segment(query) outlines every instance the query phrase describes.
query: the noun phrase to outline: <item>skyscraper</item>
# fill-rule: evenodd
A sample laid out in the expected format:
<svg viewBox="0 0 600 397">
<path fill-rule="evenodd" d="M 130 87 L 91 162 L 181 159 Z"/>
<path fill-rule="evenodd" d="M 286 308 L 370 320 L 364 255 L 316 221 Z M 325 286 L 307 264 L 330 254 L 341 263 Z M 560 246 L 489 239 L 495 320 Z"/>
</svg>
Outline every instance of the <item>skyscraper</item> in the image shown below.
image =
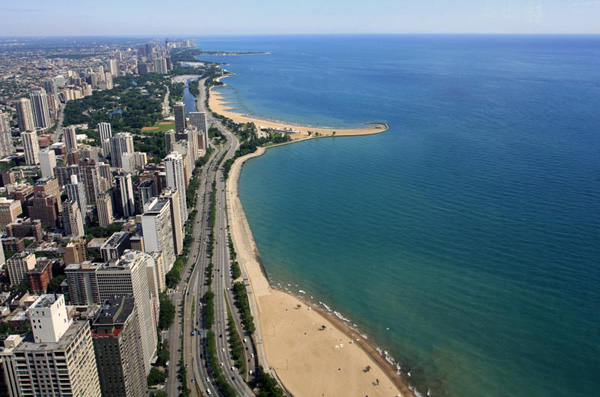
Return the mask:
<svg viewBox="0 0 600 397">
<path fill-rule="evenodd" d="M 147 390 L 145 371 L 143 363 L 144 359 L 138 315 L 133 297 L 117 296 L 106 300 L 94 320 L 92 327 L 92 335 L 101 390 L 103 396 L 128 397 L 147 397 Z"/>
<path fill-rule="evenodd" d="M 172 225 L 175 255 L 181 254 L 183 247 L 184 234 L 185 234 L 183 223 L 181 221 L 180 211 L 179 191 L 169 188 L 165 188 L 162 193 L 160 197 L 168 199 L 170 204 Z"/>
<path fill-rule="evenodd" d="M 133 136 L 129 133 L 122 133 L 118 133 L 111 138 L 111 147 L 110 151 L 111 155 L 111 161 L 113 166 L 118 168 L 122 168 L 122 155 L 126 153 L 134 153 Z"/>
<path fill-rule="evenodd" d="M 113 223 L 113 214 L 112 199 L 110 193 L 106 192 L 101 192 L 103 193 L 99 193 L 96 199 L 96 206 L 98 215 L 99 227 L 107 227 Z"/>
<path fill-rule="evenodd" d="M 0 113 L 0 156 L 3 157 L 11 155 L 15 152 L 12 136 L 11 130 L 10 126 L 9 115 L 4 113 Z"/>
<path fill-rule="evenodd" d="M 116 184 L 121 203 L 120 213 L 126 218 L 135 215 L 135 208 L 134 193 L 131 173 L 121 173 L 115 177 Z"/>
<path fill-rule="evenodd" d="M 198 148 L 201 150 L 206 150 L 208 147 L 208 123 L 207 116 L 205 112 L 189 112 L 190 125 L 198 131 L 198 135 L 196 135 L 198 142 Z"/>
<path fill-rule="evenodd" d="M 208 131 L 208 126 L 206 114 L 205 112 L 191 112 L 190 111 L 189 116 L 190 125 L 195 128 L 199 131 L 206 132 Z"/>
<path fill-rule="evenodd" d="M 80 182 L 82 182 L 85 189 L 87 201 L 87 205 L 94 205 L 96 201 L 96 195 L 100 192 L 99 183 L 99 167 L 97 163 L 93 160 L 89 158 L 84 158 L 79 161 L 78 166 L 78 178 Z"/>
<path fill-rule="evenodd" d="M 120 72 L 119 71 L 119 61 L 116 59 L 111 59 L 109 62 L 109 71 L 113 77 L 115 77 L 119 76 Z"/>
<path fill-rule="evenodd" d="M 77 149 L 77 143 L 76 130 L 74 126 L 71 126 L 63 128 L 63 140 L 65 144 L 66 149 L 67 153 Z"/>
<path fill-rule="evenodd" d="M 175 133 L 180 133 L 184 131 L 186 127 L 186 120 L 185 105 L 183 102 L 179 102 L 174 105 L 175 128 Z"/>
<path fill-rule="evenodd" d="M 156 352 L 157 338 L 156 328 L 154 324 L 154 315 L 152 298 L 147 277 L 147 261 L 153 259 L 149 255 L 136 251 L 128 251 L 117 261 L 112 261 L 100 267 L 96 274 L 99 298 L 102 302 L 115 296 L 133 296 L 135 301 L 135 307 L 138 312 L 143 352 L 145 375 L 150 372 L 150 364 Z"/>
<path fill-rule="evenodd" d="M 86 191 L 83 183 L 80 183 L 77 175 L 70 175 L 71 183 L 66 185 L 66 188 L 69 200 L 75 201 L 77 204 L 83 217 L 87 212 L 87 204 L 88 204 Z"/>
<path fill-rule="evenodd" d="M 56 83 L 54 79 L 47 79 L 42 82 L 43 87 L 45 91 L 49 94 L 55 95 L 55 97 L 58 93 L 57 87 Z"/>
<path fill-rule="evenodd" d="M 55 176 L 56 160 L 55 152 L 53 150 L 45 149 L 40 152 L 38 156 L 41 168 L 42 178 L 51 178 Z"/>
<path fill-rule="evenodd" d="M 72 303 L 76 305 L 91 305 L 95 303 L 100 303 L 97 282 L 97 273 L 102 264 L 94 264 L 89 261 L 83 261 L 85 262 L 68 264 L 65 268 L 65 275 L 68 286 L 69 296 Z"/>
<path fill-rule="evenodd" d="M 74 321 L 68 317 L 63 295 L 48 294 L 40 296 L 29 308 L 27 312 L 32 325 L 33 341 L 25 339 L 18 335 L 11 335 L 6 339 L 4 351 L 0 353 L 11 396 L 66 396 L 101 397 L 100 388 L 90 328 L 88 321 Z"/>
<path fill-rule="evenodd" d="M 138 213 L 144 213 L 144 205 L 150 201 L 153 198 L 158 196 L 156 189 L 156 181 L 148 179 L 141 182 L 138 186 L 136 190 L 137 194 L 137 209 Z"/>
<path fill-rule="evenodd" d="M 68 200 L 63 203 L 63 224 L 65 232 L 65 235 L 69 235 L 79 237 L 83 237 L 85 234 L 84 229 L 83 218 L 78 205 L 76 201 L 72 200 Z"/>
<path fill-rule="evenodd" d="M 98 124 L 98 128 L 99 134 L 103 155 L 105 158 L 110 156 L 111 152 L 111 144 L 112 132 L 110 123 L 103 122 Z"/>
<path fill-rule="evenodd" d="M 27 165 L 34 165 L 39 163 L 39 149 L 38 136 L 36 131 L 27 131 L 21 133 L 21 136 L 24 149 L 25 161 Z"/>
<path fill-rule="evenodd" d="M 144 246 L 145 252 L 162 252 L 166 270 L 169 271 L 172 267 L 175 261 L 175 253 L 173 233 L 173 226 L 169 199 L 165 198 L 154 198 L 150 205 L 148 210 L 142 215 L 142 230 L 144 241 Z"/>
<path fill-rule="evenodd" d="M 179 194 L 181 223 L 184 225 L 188 216 L 187 209 L 185 180 L 183 168 L 183 158 L 181 154 L 176 152 L 171 152 L 165 159 L 167 187 L 177 190 Z"/>
<path fill-rule="evenodd" d="M 33 253 L 19 252 L 6 261 L 6 268 L 7 268 L 10 281 L 10 286 L 14 286 L 20 284 L 27 284 L 27 272 L 31 270 L 35 267 L 36 263 L 36 258 Z"/>
<path fill-rule="evenodd" d="M 165 141 L 166 152 L 169 153 L 173 151 L 175 140 L 175 134 L 174 130 L 169 130 L 165 133 L 164 137 Z"/>
<path fill-rule="evenodd" d="M 33 113 L 33 118 L 35 127 L 42 129 L 46 129 L 51 126 L 51 122 L 49 110 L 48 100 L 45 89 L 40 89 L 31 92 L 30 96 L 31 102 L 31 106 Z"/>
<path fill-rule="evenodd" d="M 19 124 L 19 128 L 21 132 L 30 131 L 34 131 L 35 127 L 32 108 L 31 101 L 26 98 L 21 98 L 16 102 L 17 115 Z"/>
<path fill-rule="evenodd" d="M 166 59 L 161 57 L 162 58 L 156 58 L 154 61 L 154 72 L 158 74 L 165 74 L 168 72 Z"/>
</svg>

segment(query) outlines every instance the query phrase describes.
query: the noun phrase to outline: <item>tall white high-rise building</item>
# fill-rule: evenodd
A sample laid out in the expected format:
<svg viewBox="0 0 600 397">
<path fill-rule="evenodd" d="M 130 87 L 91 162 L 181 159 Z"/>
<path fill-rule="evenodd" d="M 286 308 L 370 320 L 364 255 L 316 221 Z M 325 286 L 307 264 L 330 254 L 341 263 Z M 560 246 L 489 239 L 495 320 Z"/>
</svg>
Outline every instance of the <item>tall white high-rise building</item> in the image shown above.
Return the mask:
<svg viewBox="0 0 600 397">
<path fill-rule="evenodd" d="M 181 223 L 184 225 L 188 216 L 186 198 L 186 185 L 185 183 L 183 158 L 181 154 L 177 152 L 171 152 L 165 159 L 167 187 L 177 190 L 179 194 Z"/>
<path fill-rule="evenodd" d="M 166 271 L 168 272 L 172 267 L 175 261 L 175 254 L 173 232 L 173 228 L 169 198 L 154 198 L 147 206 L 148 210 L 142 215 L 142 230 L 144 242 L 144 250 L 149 253 L 154 252 L 162 252 Z"/>
<path fill-rule="evenodd" d="M 67 153 L 77 149 L 77 141 L 76 130 L 74 126 L 71 126 L 63 128 L 63 141 L 64 141 L 67 152 Z"/>
<path fill-rule="evenodd" d="M 101 302 L 115 296 L 133 296 L 135 300 L 135 307 L 139 314 L 140 328 L 142 336 L 142 344 L 144 355 L 145 374 L 150 373 L 150 364 L 156 352 L 157 340 L 156 328 L 154 324 L 155 317 L 153 308 L 154 304 L 147 277 L 147 261 L 153 259 L 150 255 L 137 251 L 127 250 L 119 260 L 109 262 L 101 267 L 96 274 L 99 298 Z"/>
<path fill-rule="evenodd" d="M 42 178 L 53 178 L 55 175 L 55 169 L 57 164 L 56 162 L 56 158 L 54 150 L 45 149 L 40 152 L 38 156 L 41 168 Z"/>
<path fill-rule="evenodd" d="M 51 125 L 51 120 L 50 115 L 47 95 L 45 89 L 40 89 L 31 92 L 30 97 L 33 116 L 35 127 L 42 129 L 48 129 Z"/>
<path fill-rule="evenodd" d="M 16 105 L 19 128 L 21 132 L 30 131 L 35 131 L 35 125 L 33 117 L 32 105 L 30 100 L 26 98 L 21 98 L 17 101 Z"/>
<path fill-rule="evenodd" d="M 25 161 L 27 165 L 33 165 L 39 163 L 39 147 L 38 136 L 36 131 L 27 131 L 21 133 L 21 136 L 24 149 Z"/>
<path fill-rule="evenodd" d="M 181 221 L 180 210 L 179 191 L 169 188 L 165 188 L 160 196 L 161 198 L 165 198 L 169 200 L 171 209 L 171 214 L 173 233 L 175 255 L 181 254 L 183 249 L 183 243 L 185 232 L 183 223 Z"/>
<path fill-rule="evenodd" d="M 168 72 L 166 59 L 161 57 L 162 58 L 156 58 L 154 61 L 154 72 L 158 74 L 165 74 Z"/>
<path fill-rule="evenodd" d="M 119 76 L 120 72 L 119 71 L 119 61 L 116 59 L 111 59 L 109 62 L 109 71 L 113 77 L 115 77 Z"/>
<path fill-rule="evenodd" d="M 134 153 L 133 136 L 129 133 L 125 133 L 121 132 L 114 135 L 111 139 L 111 147 L 110 151 L 111 155 L 111 161 L 113 166 L 118 168 L 122 168 L 122 155 L 126 153 Z"/>
<path fill-rule="evenodd" d="M 9 115 L 5 113 L 0 113 L 0 157 L 3 157 L 11 155 L 15 152 L 12 136 L 11 130 L 10 126 Z"/>
<path fill-rule="evenodd" d="M 16 397 L 27 396 L 59 396 L 101 397 L 101 392 L 89 321 L 72 321 L 68 316 L 63 295 L 41 295 L 27 310 L 33 333 L 33 341 L 29 341 L 18 335 L 11 335 L 4 341 L 4 349 L 0 354 L 10 396 Z"/>
<path fill-rule="evenodd" d="M 63 295 L 53 296 L 55 295 L 48 295 L 38 298 L 28 311 L 28 314 L 32 325 L 36 325 L 36 327 L 32 327 L 35 343 L 51 343 L 59 341 L 61 337 L 65 334 L 73 321 L 67 316 L 66 306 Z"/>
<path fill-rule="evenodd" d="M 111 144 L 112 132 L 110 123 L 103 122 L 98 124 L 98 128 L 99 134 L 103 155 L 105 158 L 111 155 Z"/>
</svg>

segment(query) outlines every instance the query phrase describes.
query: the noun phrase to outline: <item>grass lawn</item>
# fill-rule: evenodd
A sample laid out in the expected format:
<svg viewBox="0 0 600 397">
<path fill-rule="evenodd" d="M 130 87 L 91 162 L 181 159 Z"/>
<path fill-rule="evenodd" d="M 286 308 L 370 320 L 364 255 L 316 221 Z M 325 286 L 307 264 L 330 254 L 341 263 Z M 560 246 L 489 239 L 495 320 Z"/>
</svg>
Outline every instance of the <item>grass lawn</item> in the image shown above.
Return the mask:
<svg viewBox="0 0 600 397">
<path fill-rule="evenodd" d="M 154 126 L 146 127 L 142 127 L 142 132 L 161 133 L 163 133 L 171 129 L 175 129 L 175 123 L 170 121 L 159 121 L 161 122 L 157 122 Z"/>
</svg>

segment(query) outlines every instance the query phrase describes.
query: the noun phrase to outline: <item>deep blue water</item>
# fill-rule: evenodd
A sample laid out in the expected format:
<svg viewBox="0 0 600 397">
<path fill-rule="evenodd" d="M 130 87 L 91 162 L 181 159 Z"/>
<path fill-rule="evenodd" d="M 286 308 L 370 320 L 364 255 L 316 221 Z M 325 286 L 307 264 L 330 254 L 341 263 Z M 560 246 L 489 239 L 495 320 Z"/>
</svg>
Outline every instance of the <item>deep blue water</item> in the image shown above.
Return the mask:
<svg viewBox="0 0 600 397">
<path fill-rule="evenodd" d="M 272 51 L 273 55 L 210 58 L 227 62 L 236 75 L 226 80 L 225 94 L 240 111 L 291 121 L 332 126 L 355 126 L 366 121 L 385 121 L 392 127 L 384 134 L 362 137 L 322 139 L 280 147 L 245 165 L 239 192 L 267 271 L 271 280 L 303 290 L 347 316 L 413 373 L 412 378 L 423 393 L 429 387 L 434 396 L 600 396 L 600 36 L 273 36 L 267 37 L 201 39 L 198 44 L 208 50 Z"/>
<path fill-rule="evenodd" d="M 196 97 L 192 94 L 190 92 L 188 83 L 186 83 L 184 89 L 184 93 L 183 102 L 185 106 L 185 113 L 188 114 L 191 112 L 195 112 L 197 110 L 196 107 Z"/>
</svg>

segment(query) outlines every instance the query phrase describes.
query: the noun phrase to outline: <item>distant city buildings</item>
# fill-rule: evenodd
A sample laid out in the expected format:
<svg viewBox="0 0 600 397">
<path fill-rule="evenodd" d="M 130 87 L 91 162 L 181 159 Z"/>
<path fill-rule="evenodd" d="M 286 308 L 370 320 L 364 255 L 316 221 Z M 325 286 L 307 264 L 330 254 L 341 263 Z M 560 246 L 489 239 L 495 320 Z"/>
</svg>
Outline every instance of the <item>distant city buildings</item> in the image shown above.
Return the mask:
<svg viewBox="0 0 600 397">
<path fill-rule="evenodd" d="M 186 189 L 204 140 L 203 131 L 207 129 L 206 115 L 195 111 L 187 128 L 185 105 L 179 102 L 175 108 L 176 128 L 165 133 L 166 158 L 157 161 L 158 153 L 134 151 L 134 134 L 127 132 L 112 133 L 111 123 L 89 125 L 75 117 L 70 106 L 61 114 L 67 102 L 113 88 L 113 78 L 138 72 L 165 74 L 174 68 L 168 50 L 185 46 L 181 41 L 153 42 L 136 49 L 94 47 L 93 53 L 84 45 L 77 47 L 86 57 L 56 58 L 36 49 L 28 49 L 17 68 L 8 70 L 11 81 L 15 80 L 18 90 L 0 98 L 0 156 L 11 168 L 0 173 L 2 192 L 0 199 L 0 263 L 6 274 L 3 299 L 8 299 L 0 312 L 5 329 L 16 334 L 0 338 L 0 396 L 148 396 L 147 377 L 156 355 L 159 319 L 159 293 L 167 290 L 166 276 L 183 250 L 187 217 Z M 154 101 L 156 92 L 153 87 L 140 84 L 142 94 L 151 93 Z M 106 229 L 119 230 L 107 238 L 85 238 L 109 233 Z M 150 81 L 165 83 L 170 77 L 153 76 Z M 63 269 L 66 279 L 53 281 L 53 274 L 61 274 Z M 78 140 L 77 131 L 85 132 L 88 138 Z M 169 107 L 165 105 L 163 117 L 168 115 Z M 44 295 L 48 289 L 57 294 Z M 69 291 L 65 297 L 58 290 Z M 98 135 L 89 130 L 96 127 Z M 16 113 L 16 125 L 11 118 Z"/>
</svg>

